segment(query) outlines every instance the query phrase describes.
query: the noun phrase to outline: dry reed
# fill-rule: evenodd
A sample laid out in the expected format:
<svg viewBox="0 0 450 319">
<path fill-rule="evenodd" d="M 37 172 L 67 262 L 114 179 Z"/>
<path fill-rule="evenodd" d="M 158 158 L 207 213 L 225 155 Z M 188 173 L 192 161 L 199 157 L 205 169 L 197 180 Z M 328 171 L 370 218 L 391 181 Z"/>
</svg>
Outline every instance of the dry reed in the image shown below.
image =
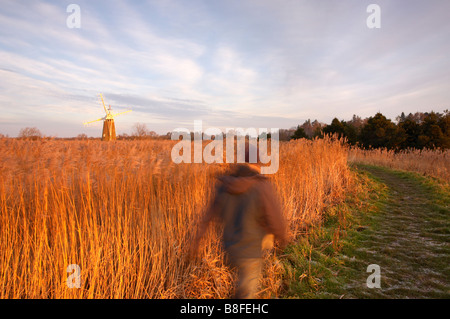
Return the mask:
<svg viewBox="0 0 450 319">
<path fill-rule="evenodd" d="M 421 150 L 412 149 L 395 152 L 391 150 L 383 149 L 376 149 L 364 150 L 354 147 L 349 150 L 349 162 L 362 163 L 385 166 L 391 168 L 411 171 L 430 176 L 440 179 L 446 182 L 450 182 L 450 150 L 431 150 L 427 149 Z"/>
<path fill-rule="evenodd" d="M 202 242 L 199 257 L 189 260 L 185 258 L 201 213 L 210 198 L 216 176 L 226 169 L 228 165 L 174 164 L 170 161 L 171 141 L 119 141 L 107 143 L 98 141 L 29 141 L 0 138 L 0 298 L 228 298 L 233 291 L 233 272 L 225 266 L 218 233 L 220 225 L 212 226 Z M 351 182 L 351 175 L 347 167 L 347 150 L 340 141 L 326 139 L 313 141 L 293 141 L 280 144 L 280 169 L 271 177 L 282 203 L 284 212 L 289 221 L 292 238 L 302 235 L 309 226 L 320 221 L 325 207 L 341 202 Z M 277 296 L 280 288 L 280 274 L 284 271 L 273 254 L 267 258 L 260 297 Z M 70 264 L 78 264 L 81 269 L 81 288 L 68 288 L 66 268 Z"/>
</svg>

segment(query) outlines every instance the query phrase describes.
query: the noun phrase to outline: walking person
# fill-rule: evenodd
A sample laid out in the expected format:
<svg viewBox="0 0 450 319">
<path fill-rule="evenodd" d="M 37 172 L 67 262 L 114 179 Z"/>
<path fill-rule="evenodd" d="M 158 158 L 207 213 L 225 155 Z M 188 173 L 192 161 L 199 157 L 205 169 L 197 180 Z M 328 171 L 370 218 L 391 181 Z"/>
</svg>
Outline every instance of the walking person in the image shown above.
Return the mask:
<svg viewBox="0 0 450 319">
<path fill-rule="evenodd" d="M 263 249 L 272 247 L 274 237 L 283 246 L 287 243 L 286 222 L 274 190 L 268 178 L 260 174 L 259 165 L 249 163 L 249 153 L 247 147 L 246 154 L 246 163 L 235 164 L 230 174 L 218 178 L 214 199 L 201 220 L 195 242 L 192 250 L 196 251 L 201 238 L 204 234 L 209 223 L 215 218 L 224 224 L 223 239 L 223 244 L 230 266 L 237 268 L 237 281 L 235 299 L 250 299 L 255 298 L 257 292 L 259 279 L 261 273 Z"/>
</svg>

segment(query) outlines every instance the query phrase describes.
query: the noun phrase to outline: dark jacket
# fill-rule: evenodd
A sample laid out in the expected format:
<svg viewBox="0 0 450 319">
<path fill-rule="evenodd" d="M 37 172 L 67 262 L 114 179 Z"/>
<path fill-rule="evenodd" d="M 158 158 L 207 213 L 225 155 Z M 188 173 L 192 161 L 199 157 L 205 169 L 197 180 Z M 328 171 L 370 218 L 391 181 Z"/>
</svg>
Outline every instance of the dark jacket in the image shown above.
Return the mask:
<svg viewBox="0 0 450 319">
<path fill-rule="evenodd" d="M 213 218 L 218 217 L 224 224 L 223 242 L 226 252 L 233 258 L 252 258 L 261 257 L 262 253 L 262 241 L 265 235 L 269 234 L 273 234 L 277 240 L 284 244 L 286 241 L 286 222 L 281 212 L 280 205 L 275 195 L 275 191 L 268 179 L 247 165 L 243 164 L 238 166 L 234 173 L 230 175 L 220 177 L 215 196 L 213 201 L 206 214 L 204 221 L 206 223 Z"/>
</svg>

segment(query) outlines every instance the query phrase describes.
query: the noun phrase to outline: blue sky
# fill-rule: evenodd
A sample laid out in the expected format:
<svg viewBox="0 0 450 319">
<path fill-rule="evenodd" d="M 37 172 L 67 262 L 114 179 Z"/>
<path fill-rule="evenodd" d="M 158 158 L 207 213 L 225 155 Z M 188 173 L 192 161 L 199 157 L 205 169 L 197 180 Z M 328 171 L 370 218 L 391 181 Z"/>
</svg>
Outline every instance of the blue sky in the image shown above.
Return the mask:
<svg viewBox="0 0 450 319">
<path fill-rule="evenodd" d="M 238 0 L 76 1 L 2 1 L 0 12 L 0 133 L 16 136 L 22 127 L 36 126 L 47 136 L 69 137 L 84 133 L 93 136 L 101 136 L 101 123 L 86 127 L 81 123 L 104 116 L 97 95 L 102 92 L 106 101 L 117 112 L 130 108 L 134 111 L 118 117 L 115 124 L 118 133 L 132 133 L 134 123 L 140 122 L 160 134 L 182 126 L 192 129 L 194 119 L 203 119 L 203 127 L 246 127 L 289 128 L 309 119 L 329 123 L 335 117 L 349 121 L 354 113 L 366 118 L 380 111 L 392 120 L 401 112 L 450 110 L 450 0 L 414 1 L 344 0 L 340 1 L 298 0 Z M 366 8 L 373 2 L 381 7 L 381 29 L 368 29 Z M 79 4 L 81 11 L 81 28 L 68 29 L 66 7 L 72 3 Z"/>
</svg>

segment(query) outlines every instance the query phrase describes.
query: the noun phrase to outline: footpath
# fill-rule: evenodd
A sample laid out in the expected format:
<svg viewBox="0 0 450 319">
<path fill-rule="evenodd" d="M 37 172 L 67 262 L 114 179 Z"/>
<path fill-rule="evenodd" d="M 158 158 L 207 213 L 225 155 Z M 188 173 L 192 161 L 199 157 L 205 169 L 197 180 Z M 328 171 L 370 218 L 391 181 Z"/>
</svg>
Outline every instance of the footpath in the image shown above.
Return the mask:
<svg viewBox="0 0 450 319">
<path fill-rule="evenodd" d="M 367 217 L 367 227 L 362 227 L 354 236 L 349 238 L 342 251 L 344 261 L 343 265 L 346 281 L 342 290 L 341 298 L 450 298 L 450 220 L 449 197 L 448 189 L 440 188 L 417 174 L 397 171 L 381 167 L 361 165 L 358 169 L 369 173 L 370 177 L 387 186 L 387 196 L 379 201 L 379 212 Z M 377 265 L 372 267 L 368 273 L 366 269 L 370 265 Z M 379 281 L 374 277 L 379 273 Z"/>
</svg>

